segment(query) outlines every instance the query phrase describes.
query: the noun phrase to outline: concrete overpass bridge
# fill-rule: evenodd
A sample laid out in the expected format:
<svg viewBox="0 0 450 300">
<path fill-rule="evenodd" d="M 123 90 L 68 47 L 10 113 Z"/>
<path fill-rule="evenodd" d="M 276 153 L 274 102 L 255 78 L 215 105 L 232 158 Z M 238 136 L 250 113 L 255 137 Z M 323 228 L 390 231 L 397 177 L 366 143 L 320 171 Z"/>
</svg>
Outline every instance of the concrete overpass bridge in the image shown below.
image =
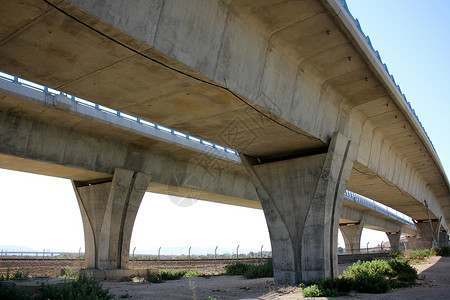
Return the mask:
<svg viewBox="0 0 450 300">
<path fill-rule="evenodd" d="M 254 188 L 266 215 L 272 242 L 276 282 L 289 282 L 335 275 L 337 226 L 346 187 L 411 216 L 424 236 L 430 236 L 436 227 L 447 231 L 450 218 L 450 196 L 448 180 L 430 141 L 398 87 L 343 3 L 333 0 L 273 1 L 149 1 L 132 5 L 127 1 L 5 1 L 0 16 L 0 69 L 4 71 L 162 125 L 237 150 L 245 164 L 245 172 L 220 161 L 217 169 L 229 168 L 233 175 L 222 182 L 224 188 L 233 184 L 235 176 L 246 176 L 249 189 L 232 191 L 236 197 Z M 46 125 L 59 134 L 83 131 L 80 147 L 88 145 L 90 155 L 76 154 L 66 166 L 94 164 L 103 171 L 96 173 L 72 170 L 85 189 L 96 190 L 94 183 L 111 177 L 115 169 L 122 167 L 154 177 L 164 177 L 165 166 L 160 153 L 170 153 L 173 157 L 182 158 L 183 151 L 124 132 L 128 147 L 113 146 L 110 138 L 100 138 L 111 129 L 95 134 L 90 122 L 63 123 L 57 127 Z M 56 138 L 54 149 L 48 149 L 49 161 L 63 158 Z M 140 158 L 137 149 L 152 149 L 152 153 Z M 155 168 L 153 173 L 142 172 L 143 165 Z M 22 115 L 17 104 L 8 111 Z M 26 147 L 34 139 L 29 139 L 22 147 Z"/>
<path fill-rule="evenodd" d="M 249 189 L 247 185 L 249 180 L 238 154 L 234 151 L 161 126 L 79 98 L 62 94 L 58 91 L 0 72 L 1 115 L 2 132 L 1 166 L 10 169 L 66 178 L 73 180 L 77 191 L 79 186 L 100 184 L 113 180 L 109 174 L 99 172 L 98 164 L 105 165 L 105 159 L 97 159 L 96 164 L 82 165 L 84 159 L 89 160 L 90 153 L 85 145 L 66 151 L 68 149 L 86 142 L 86 135 L 97 140 L 108 139 L 113 142 L 107 145 L 117 147 L 114 143 L 127 144 L 130 140 L 124 140 L 122 135 L 114 136 L 111 132 L 117 133 L 111 127 L 152 140 L 166 146 L 171 145 L 179 151 L 184 148 L 184 156 L 176 159 L 165 151 L 157 151 L 161 156 L 157 159 L 172 167 L 165 170 L 167 175 L 153 178 L 148 186 L 147 191 L 179 196 L 185 196 L 261 209 L 258 197 L 254 189 L 250 189 L 246 194 L 233 195 L 233 189 L 242 190 Z M 339 225 L 344 237 L 347 252 L 352 253 L 359 250 L 362 228 L 368 228 L 386 232 L 393 248 L 398 250 L 400 235 L 418 236 L 418 232 L 411 221 L 405 215 L 399 215 L 371 200 L 346 190 Z M 91 136 L 86 132 L 80 131 L 72 125 L 69 135 L 57 133 L 51 127 L 57 124 L 60 128 L 62 121 L 72 124 L 81 124 L 88 120 L 92 121 L 93 132 L 110 132 L 101 136 Z M 126 269 L 132 226 L 115 235 L 126 236 L 127 242 L 120 244 L 124 251 L 124 260 L 119 267 Z M 100 255 L 87 250 L 88 267 L 99 268 Z M 220 161 L 238 165 L 233 172 L 229 168 L 218 167 L 210 161 Z M 79 196 L 80 209 L 85 212 L 83 220 L 86 226 L 93 223 L 87 216 L 88 211 L 84 211 L 83 199 Z M 221 189 L 221 182 L 229 176 L 235 176 L 234 184 Z M 147 155 L 148 149 L 134 147 L 133 152 L 142 156 Z M 54 149 L 61 152 L 60 159 L 56 161 L 48 149 Z M 99 178 L 86 182 L 79 181 L 80 176 L 95 176 Z M 110 268 L 114 263 L 108 254 L 104 259 Z M 147 168 L 140 170 L 146 173 L 162 172 Z M 235 171 L 240 169 L 243 176 L 236 178 Z M 102 235 L 87 230 L 84 235 Z M 34 127 L 39 131 L 38 140 L 34 136 L 37 132 L 29 129 Z M 111 226 L 111 222 L 99 221 L 104 226 Z M 94 243 L 87 238 L 86 242 L 87 248 Z M 77 159 L 72 158 L 74 152 L 82 156 Z M 128 217 L 133 224 L 135 214 Z M 25 135 L 27 142 L 25 148 L 23 144 Z M 173 166 L 181 167 L 182 173 Z M 106 214 L 101 210 L 101 218 Z M 55 138 L 60 146 L 54 144 Z M 98 212 L 98 208 L 90 208 Z M 102 246 L 94 245 L 94 249 Z M 21 123 L 26 126 L 16 126 Z"/>
</svg>

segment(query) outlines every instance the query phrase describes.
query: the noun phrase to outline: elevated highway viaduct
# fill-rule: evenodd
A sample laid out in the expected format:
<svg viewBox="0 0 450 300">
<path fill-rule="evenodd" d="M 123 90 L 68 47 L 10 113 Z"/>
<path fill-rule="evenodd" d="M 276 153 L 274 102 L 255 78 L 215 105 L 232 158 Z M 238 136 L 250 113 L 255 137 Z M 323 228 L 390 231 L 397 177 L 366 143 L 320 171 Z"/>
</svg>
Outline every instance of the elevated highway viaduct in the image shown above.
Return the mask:
<svg viewBox="0 0 450 300">
<path fill-rule="evenodd" d="M 0 16 L 0 70 L 83 98 L 237 150 L 242 158 L 250 184 L 254 187 L 266 216 L 272 243 L 276 281 L 295 283 L 303 279 L 336 276 L 336 239 L 342 200 L 346 188 L 385 204 L 412 217 L 423 236 L 432 237 L 433 228 L 447 230 L 450 217 L 450 196 L 448 180 L 430 141 L 398 87 L 341 1 L 333 0 L 272 1 L 148 1 L 131 4 L 126 0 L 104 1 L 51 1 L 30 0 L 26 1 L 3 1 Z M 77 125 L 92 131 L 88 122 Z M 94 146 L 91 151 L 94 158 L 99 149 Z M 159 147 L 137 143 L 144 148 Z M 140 163 L 160 163 L 146 160 Z M 110 168 L 105 174 L 114 174 Z"/>
<path fill-rule="evenodd" d="M 229 149 L 214 148 L 205 141 L 198 142 L 192 137 L 187 138 L 181 133 L 173 133 L 155 124 L 133 118 L 78 98 L 71 99 L 57 91 L 49 91 L 32 83 L 0 72 L 0 120 L 1 128 L 0 167 L 73 180 L 85 226 L 87 268 L 127 268 L 130 242 L 134 220 L 140 203 L 140 197 L 130 197 L 127 204 L 127 197 L 112 196 L 111 183 L 126 189 L 126 184 L 116 182 L 132 172 L 137 181 L 144 174 L 152 174 L 142 184 L 140 194 L 147 184 L 146 191 L 262 209 L 259 199 L 238 156 Z M 347 191 L 344 198 L 339 224 L 344 237 L 347 253 L 358 253 L 362 229 L 367 228 L 386 232 L 393 248 L 398 250 L 400 235 L 418 236 L 417 230 L 409 220 L 389 213 L 386 209 L 354 193 Z M 101 194 L 92 196 L 87 193 L 89 189 L 94 190 L 99 189 Z M 108 212 L 107 206 L 112 204 L 121 208 Z M 101 231 L 111 227 L 106 236 Z M 123 223 L 116 220 L 125 218 Z"/>
</svg>

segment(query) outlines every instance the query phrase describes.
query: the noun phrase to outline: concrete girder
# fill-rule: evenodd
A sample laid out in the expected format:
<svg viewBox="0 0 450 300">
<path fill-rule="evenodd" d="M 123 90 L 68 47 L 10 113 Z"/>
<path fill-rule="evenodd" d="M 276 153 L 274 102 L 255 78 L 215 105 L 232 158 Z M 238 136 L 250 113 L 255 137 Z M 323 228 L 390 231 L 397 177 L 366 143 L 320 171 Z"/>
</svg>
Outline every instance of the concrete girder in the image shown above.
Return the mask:
<svg viewBox="0 0 450 300">
<path fill-rule="evenodd" d="M 111 181 L 98 183 L 89 184 L 80 182 L 72 181 L 82 216 L 85 239 L 85 268 L 104 269 L 112 270 L 117 269 L 128 269 L 130 244 L 134 223 L 140 204 L 150 182 L 151 176 L 141 173 L 123 169 L 116 169 Z"/>
<path fill-rule="evenodd" d="M 241 154 L 241 158 L 255 187 L 265 214 L 271 240 L 274 266 L 274 278 L 277 283 L 286 283 L 295 284 L 305 280 L 337 276 L 337 233 L 342 202 L 347 182 L 357 149 L 350 141 L 341 134 L 335 133 L 332 139 L 327 153 L 319 154 L 292 159 L 259 164 L 256 159 Z"/>
</svg>

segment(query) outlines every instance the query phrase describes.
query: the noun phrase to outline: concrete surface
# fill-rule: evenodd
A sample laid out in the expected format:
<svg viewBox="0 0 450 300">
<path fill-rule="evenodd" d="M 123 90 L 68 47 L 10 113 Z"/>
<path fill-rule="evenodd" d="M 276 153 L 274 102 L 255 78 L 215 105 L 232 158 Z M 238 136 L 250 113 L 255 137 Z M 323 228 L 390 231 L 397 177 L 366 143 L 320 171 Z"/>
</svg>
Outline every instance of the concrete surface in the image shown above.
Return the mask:
<svg viewBox="0 0 450 300">
<path fill-rule="evenodd" d="M 304 280 L 337 276 L 337 234 L 340 212 L 347 182 L 356 154 L 356 150 L 348 139 L 339 133 L 335 133 L 327 152 L 299 158 L 265 163 L 259 163 L 253 158 L 241 154 L 242 160 L 254 184 L 262 205 L 266 218 L 271 239 L 274 268 L 274 280 L 278 283 L 296 284 Z"/>
<path fill-rule="evenodd" d="M 334 162 L 328 154 L 333 147 L 333 133 L 340 132 L 354 146 L 355 156 L 338 181 L 345 186 L 335 186 L 336 196 L 319 194 L 326 206 L 316 206 L 318 215 L 332 200 L 334 217 L 319 218 L 329 227 L 321 233 L 332 240 L 323 243 L 326 258 L 316 274 L 333 274 L 333 243 L 342 201 L 341 191 L 348 189 L 385 204 L 418 220 L 443 220 L 441 224 L 447 231 L 450 218 L 450 190 L 448 180 L 429 140 L 399 91 L 340 2 L 336 0 L 270 1 L 145 1 L 131 6 L 128 1 L 51 0 L 50 4 L 39 0 L 11 1 L 3 2 L 0 14 L 0 69 L 7 72 L 142 118 L 233 148 L 259 162 L 252 170 L 267 165 L 324 156 Z M 181 170 L 180 177 L 201 170 L 201 197 L 215 199 L 209 184 L 215 179 L 197 162 L 185 163 L 186 154 L 147 138 L 106 127 L 93 126 L 96 122 L 52 116 L 53 110 L 14 101 L 3 95 L 0 110 L 2 126 L 1 166 L 19 170 L 28 169 L 43 173 L 59 172 L 61 177 L 90 182 L 111 177 L 117 167 L 150 174 L 155 181 L 152 189 L 180 195 L 192 190 L 186 184 L 170 192 L 162 182 L 168 182 L 166 169 Z M 220 173 L 219 190 L 231 189 L 231 198 L 219 196 L 216 200 L 235 204 L 255 192 L 250 186 L 260 181 L 244 179 L 244 170 L 231 166 L 230 172 Z M 219 172 L 228 166 L 219 160 L 218 166 L 205 168 Z M 328 178 L 319 182 L 328 193 Z M 257 201 L 243 202 L 247 205 L 258 205 Z M 53 170 L 52 161 L 62 166 Z M 235 186 L 236 178 L 246 183 Z M 311 172 L 317 177 L 320 166 Z M 311 261 L 312 274 L 317 265 Z M 295 282 L 301 268 L 297 265 Z M 167 166 L 173 157 L 177 163 Z M 309 247 L 300 255 L 309 255 Z M 164 150 L 171 152 L 169 160 Z M 38 162 L 29 167 L 30 160 Z"/>
<path fill-rule="evenodd" d="M 141 173 L 117 168 L 111 181 L 87 184 L 80 182 L 73 182 L 73 184 L 81 212 L 83 222 L 85 241 L 85 262 L 86 268 L 107 269 L 128 269 L 130 244 L 134 223 L 140 204 L 150 182 L 151 176 Z"/>
<path fill-rule="evenodd" d="M 341 226 L 340 224 L 339 228 L 342 234 L 344 241 L 345 245 L 346 253 L 354 254 L 358 254 L 360 252 L 361 246 L 360 244 L 362 231 L 364 227 L 365 222 L 363 218 L 360 222 L 352 224 L 348 224 Z"/>
<path fill-rule="evenodd" d="M 399 251 L 400 249 L 400 244 L 401 232 L 386 232 L 386 234 L 389 240 L 390 246 L 391 251 Z"/>
</svg>

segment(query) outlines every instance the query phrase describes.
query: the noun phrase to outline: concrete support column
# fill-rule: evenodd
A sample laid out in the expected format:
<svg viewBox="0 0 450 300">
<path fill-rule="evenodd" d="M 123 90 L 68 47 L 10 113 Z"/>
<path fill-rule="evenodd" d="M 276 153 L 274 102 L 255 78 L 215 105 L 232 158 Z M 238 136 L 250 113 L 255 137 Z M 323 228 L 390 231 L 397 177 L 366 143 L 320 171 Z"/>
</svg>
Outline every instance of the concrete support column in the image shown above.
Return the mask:
<svg viewBox="0 0 450 300">
<path fill-rule="evenodd" d="M 439 232 L 439 242 L 438 240 L 439 247 L 448 247 L 449 245 L 449 236 L 447 232 L 448 231 L 443 231 Z"/>
<path fill-rule="evenodd" d="M 122 169 L 116 169 L 113 176 L 112 181 L 97 183 L 73 182 L 74 189 L 77 197 L 82 217 L 85 237 L 85 262 L 86 268 L 105 269 L 128 269 L 130 242 L 134 223 L 140 204 L 150 182 L 151 177 L 145 174 Z"/>
<path fill-rule="evenodd" d="M 360 253 L 360 248 L 361 248 L 360 244 L 362 231 L 364 227 L 364 221 L 360 221 L 360 223 L 354 224 L 344 224 L 339 226 L 340 229 L 344 239 L 345 245 L 346 253 L 356 254 Z"/>
<path fill-rule="evenodd" d="M 432 220 L 431 222 L 427 220 L 425 221 L 415 221 L 416 228 L 418 229 L 420 235 L 421 241 L 421 245 L 423 249 L 427 249 L 434 248 L 438 246 L 438 233 L 440 225 L 440 221 L 436 220 Z"/>
<path fill-rule="evenodd" d="M 386 234 L 389 240 L 390 246 L 390 250 L 393 251 L 399 251 L 400 249 L 400 241 L 401 233 L 399 232 L 386 232 Z"/>
<path fill-rule="evenodd" d="M 416 236 L 410 236 L 407 238 L 408 240 L 407 250 L 414 250 L 421 249 L 421 244 L 420 239 Z"/>
<path fill-rule="evenodd" d="M 274 270 L 274 278 L 276 283 L 298 284 L 301 280 L 306 280 L 337 276 L 337 242 L 339 219 L 344 194 L 356 154 L 356 149 L 349 140 L 339 133 L 335 133 L 330 143 L 327 153 L 318 154 L 285 160 L 263 163 L 254 158 L 241 154 L 242 160 L 249 174 L 261 202 L 268 226 L 272 247 Z"/>
</svg>

